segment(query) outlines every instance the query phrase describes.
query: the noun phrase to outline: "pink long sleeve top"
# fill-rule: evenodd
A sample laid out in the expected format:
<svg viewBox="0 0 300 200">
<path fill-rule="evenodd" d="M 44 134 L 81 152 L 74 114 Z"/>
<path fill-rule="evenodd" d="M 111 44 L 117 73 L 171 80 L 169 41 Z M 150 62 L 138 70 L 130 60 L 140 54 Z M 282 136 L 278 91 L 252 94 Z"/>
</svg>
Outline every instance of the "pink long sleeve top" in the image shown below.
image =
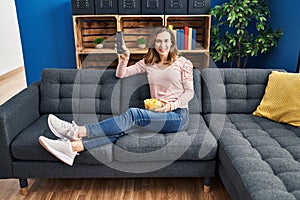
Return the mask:
<svg viewBox="0 0 300 200">
<path fill-rule="evenodd" d="M 116 71 L 116 77 L 121 78 L 130 76 L 141 73 L 147 73 L 148 80 L 150 88 L 150 93 L 152 98 L 159 99 L 170 103 L 172 111 L 178 108 L 188 108 L 188 102 L 192 99 L 194 95 L 193 76 L 193 66 L 190 61 L 183 57 L 179 57 L 176 61 L 169 66 L 161 70 L 156 64 L 150 65 L 146 65 L 143 59 L 133 65 L 127 67 L 128 61 L 120 61 Z"/>
</svg>

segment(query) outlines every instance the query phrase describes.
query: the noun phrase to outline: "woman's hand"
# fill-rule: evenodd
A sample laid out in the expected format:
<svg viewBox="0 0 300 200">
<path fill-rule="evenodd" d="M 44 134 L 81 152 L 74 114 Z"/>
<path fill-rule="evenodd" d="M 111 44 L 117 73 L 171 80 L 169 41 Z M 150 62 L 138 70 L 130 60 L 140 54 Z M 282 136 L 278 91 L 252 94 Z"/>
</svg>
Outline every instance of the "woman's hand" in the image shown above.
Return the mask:
<svg viewBox="0 0 300 200">
<path fill-rule="evenodd" d="M 154 111 L 157 112 L 170 112 L 171 110 L 171 104 L 168 102 L 163 100 L 159 100 L 163 102 L 163 106 L 160 108 L 155 109 Z"/>
<path fill-rule="evenodd" d="M 123 61 L 128 61 L 130 56 L 130 52 L 128 48 L 126 46 L 124 42 L 122 46 L 123 50 L 123 54 L 120 54 L 120 59 Z"/>
<path fill-rule="evenodd" d="M 123 51 L 123 54 L 120 54 L 120 59 L 123 61 L 128 61 L 130 56 L 130 52 L 128 48 L 127 48 L 125 43 L 123 39 L 122 47 Z M 115 50 L 118 50 L 116 48 L 116 44 L 115 46 Z"/>
</svg>

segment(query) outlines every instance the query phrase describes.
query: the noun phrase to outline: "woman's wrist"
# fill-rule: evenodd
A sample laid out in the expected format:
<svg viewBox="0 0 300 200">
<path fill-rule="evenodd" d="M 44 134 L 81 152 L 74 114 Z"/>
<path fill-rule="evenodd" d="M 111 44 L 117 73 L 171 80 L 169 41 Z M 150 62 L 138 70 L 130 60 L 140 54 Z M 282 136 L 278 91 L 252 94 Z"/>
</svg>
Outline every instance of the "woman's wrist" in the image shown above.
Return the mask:
<svg viewBox="0 0 300 200">
<path fill-rule="evenodd" d="M 127 64 L 129 60 L 129 58 L 123 57 L 120 56 L 120 61 Z"/>
<path fill-rule="evenodd" d="M 120 60 L 124 62 L 128 62 L 130 57 L 130 54 L 126 55 L 122 54 L 120 56 Z"/>
</svg>

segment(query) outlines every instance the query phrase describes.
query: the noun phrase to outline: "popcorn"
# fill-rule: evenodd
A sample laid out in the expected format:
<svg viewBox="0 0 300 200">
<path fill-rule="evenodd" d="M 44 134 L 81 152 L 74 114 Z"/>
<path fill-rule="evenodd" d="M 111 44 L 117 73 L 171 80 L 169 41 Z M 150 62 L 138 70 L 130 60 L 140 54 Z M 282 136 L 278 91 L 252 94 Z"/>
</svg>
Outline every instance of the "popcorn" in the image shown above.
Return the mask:
<svg viewBox="0 0 300 200">
<path fill-rule="evenodd" d="M 144 104 L 146 109 L 150 110 L 154 110 L 158 108 L 162 108 L 163 106 L 163 102 L 159 100 L 154 98 L 152 98 L 144 100 Z"/>
</svg>

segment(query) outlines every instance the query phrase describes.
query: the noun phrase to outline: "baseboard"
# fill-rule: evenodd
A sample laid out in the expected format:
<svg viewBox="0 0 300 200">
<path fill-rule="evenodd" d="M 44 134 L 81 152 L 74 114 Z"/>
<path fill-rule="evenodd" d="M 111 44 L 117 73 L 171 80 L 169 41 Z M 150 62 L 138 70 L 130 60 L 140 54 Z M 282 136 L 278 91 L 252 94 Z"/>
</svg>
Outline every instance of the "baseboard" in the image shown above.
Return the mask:
<svg viewBox="0 0 300 200">
<path fill-rule="evenodd" d="M 0 76 L 0 81 L 1 81 L 10 77 L 14 75 L 23 71 L 24 71 L 24 66 L 19 66 L 21 67 L 18 67 L 8 72 L 1 75 Z"/>
</svg>

